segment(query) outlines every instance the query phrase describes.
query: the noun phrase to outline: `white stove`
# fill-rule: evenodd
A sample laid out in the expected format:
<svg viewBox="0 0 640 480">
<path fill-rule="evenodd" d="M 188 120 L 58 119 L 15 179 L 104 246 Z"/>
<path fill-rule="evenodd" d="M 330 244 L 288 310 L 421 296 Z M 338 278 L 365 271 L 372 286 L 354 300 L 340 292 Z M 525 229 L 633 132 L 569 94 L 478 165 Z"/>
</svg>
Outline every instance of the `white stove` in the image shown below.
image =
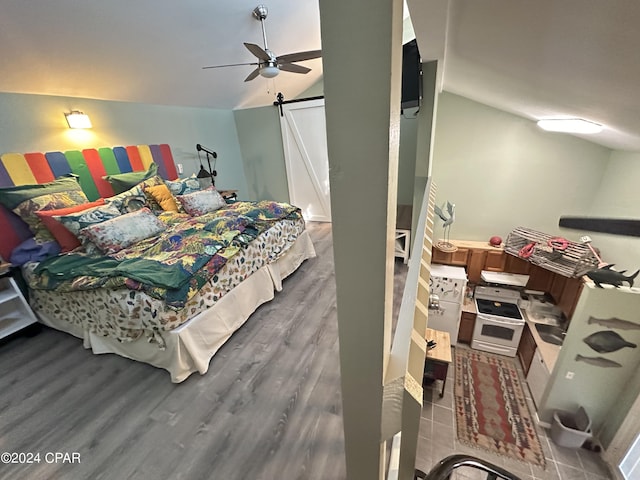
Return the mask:
<svg viewBox="0 0 640 480">
<path fill-rule="evenodd" d="M 471 347 L 480 350 L 512 357 L 515 356 L 525 323 L 524 317 L 518 306 L 520 295 L 518 290 L 500 287 L 478 286 L 475 290 L 475 298 L 477 313 Z"/>
</svg>

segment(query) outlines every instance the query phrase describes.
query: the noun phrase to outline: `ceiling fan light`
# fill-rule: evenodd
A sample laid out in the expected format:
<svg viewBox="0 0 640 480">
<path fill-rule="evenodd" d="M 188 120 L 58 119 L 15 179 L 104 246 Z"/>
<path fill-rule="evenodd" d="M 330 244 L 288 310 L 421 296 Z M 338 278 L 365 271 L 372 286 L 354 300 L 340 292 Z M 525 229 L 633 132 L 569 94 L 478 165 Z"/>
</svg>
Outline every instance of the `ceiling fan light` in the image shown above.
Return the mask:
<svg viewBox="0 0 640 480">
<path fill-rule="evenodd" d="M 537 125 L 544 130 L 554 132 L 590 134 L 601 133 L 603 126 L 599 124 L 579 118 L 562 118 L 558 119 L 542 119 L 537 122 Z"/>
<path fill-rule="evenodd" d="M 279 74 L 279 70 L 277 66 L 266 65 L 260 69 L 260 75 L 266 78 L 272 78 L 278 75 Z"/>
</svg>

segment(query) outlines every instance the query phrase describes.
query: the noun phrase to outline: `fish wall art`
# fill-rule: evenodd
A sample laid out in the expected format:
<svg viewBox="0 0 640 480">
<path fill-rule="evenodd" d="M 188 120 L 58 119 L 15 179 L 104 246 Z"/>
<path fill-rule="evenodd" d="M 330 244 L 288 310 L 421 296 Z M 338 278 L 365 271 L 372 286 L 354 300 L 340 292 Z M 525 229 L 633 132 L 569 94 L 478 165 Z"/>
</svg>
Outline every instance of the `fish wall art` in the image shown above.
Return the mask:
<svg viewBox="0 0 640 480">
<path fill-rule="evenodd" d="M 616 329 L 623 330 L 640 330 L 640 324 L 617 318 L 618 317 L 613 317 L 606 319 L 601 319 L 590 316 L 586 323 L 591 324 L 596 324 L 606 328 Z"/>
<path fill-rule="evenodd" d="M 595 366 L 606 368 L 619 368 L 623 366 L 615 361 L 607 359 L 603 357 L 590 357 L 584 356 L 577 354 L 574 361 L 578 362 L 578 361 L 586 363 L 590 365 Z"/>
<path fill-rule="evenodd" d="M 608 353 L 616 351 L 626 347 L 633 348 L 637 347 L 635 343 L 628 342 L 617 333 L 612 331 L 600 331 L 595 333 L 594 333 L 583 339 L 584 342 L 595 351 L 599 353 Z"/>
<path fill-rule="evenodd" d="M 640 271 L 639 269 L 633 274 L 625 277 L 626 270 L 618 271 L 611 269 L 615 265 L 611 264 L 598 269 L 592 270 L 586 273 L 586 276 L 590 278 L 594 282 L 597 287 L 602 288 L 602 284 L 608 284 L 616 287 L 617 288 L 623 285 L 623 282 L 628 283 L 629 287 L 633 287 L 634 281 Z"/>
</svg>

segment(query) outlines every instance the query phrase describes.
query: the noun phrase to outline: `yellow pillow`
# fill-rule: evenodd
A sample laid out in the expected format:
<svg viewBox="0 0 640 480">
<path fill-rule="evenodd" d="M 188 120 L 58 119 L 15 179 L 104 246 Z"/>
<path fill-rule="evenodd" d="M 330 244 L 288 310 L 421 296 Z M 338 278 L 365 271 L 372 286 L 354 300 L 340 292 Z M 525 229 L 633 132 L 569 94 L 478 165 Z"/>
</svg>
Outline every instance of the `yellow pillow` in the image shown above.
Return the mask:
<svg viewBox="0 0 640 480">
<path fill-rule="evenodd" d="M 145 187 L 145 191 L 149 193 L 156 201 L 161 206 L 163 210 L 167 211 L 178 212 L 178 207 L 175 199 L 165 184 L 160 185 Z"/>
</svg>

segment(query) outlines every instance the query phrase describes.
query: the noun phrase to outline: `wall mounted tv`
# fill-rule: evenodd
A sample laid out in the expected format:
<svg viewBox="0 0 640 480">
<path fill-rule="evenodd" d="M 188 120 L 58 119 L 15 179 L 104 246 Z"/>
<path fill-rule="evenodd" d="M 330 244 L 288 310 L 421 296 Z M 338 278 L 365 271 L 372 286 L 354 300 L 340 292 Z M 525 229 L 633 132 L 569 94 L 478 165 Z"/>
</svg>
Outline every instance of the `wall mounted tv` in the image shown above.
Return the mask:
<svg viewBox="0 0 640 480">
<path fill-rule="evenodd" d="M 401 109 L 419 107 L 422 99 L 422 74 L 421 61 L 416 40 L 415 39 L 408 42 L 403 45 L 402 69 L 402 82 L 401 105 Z"/>
</svg>

